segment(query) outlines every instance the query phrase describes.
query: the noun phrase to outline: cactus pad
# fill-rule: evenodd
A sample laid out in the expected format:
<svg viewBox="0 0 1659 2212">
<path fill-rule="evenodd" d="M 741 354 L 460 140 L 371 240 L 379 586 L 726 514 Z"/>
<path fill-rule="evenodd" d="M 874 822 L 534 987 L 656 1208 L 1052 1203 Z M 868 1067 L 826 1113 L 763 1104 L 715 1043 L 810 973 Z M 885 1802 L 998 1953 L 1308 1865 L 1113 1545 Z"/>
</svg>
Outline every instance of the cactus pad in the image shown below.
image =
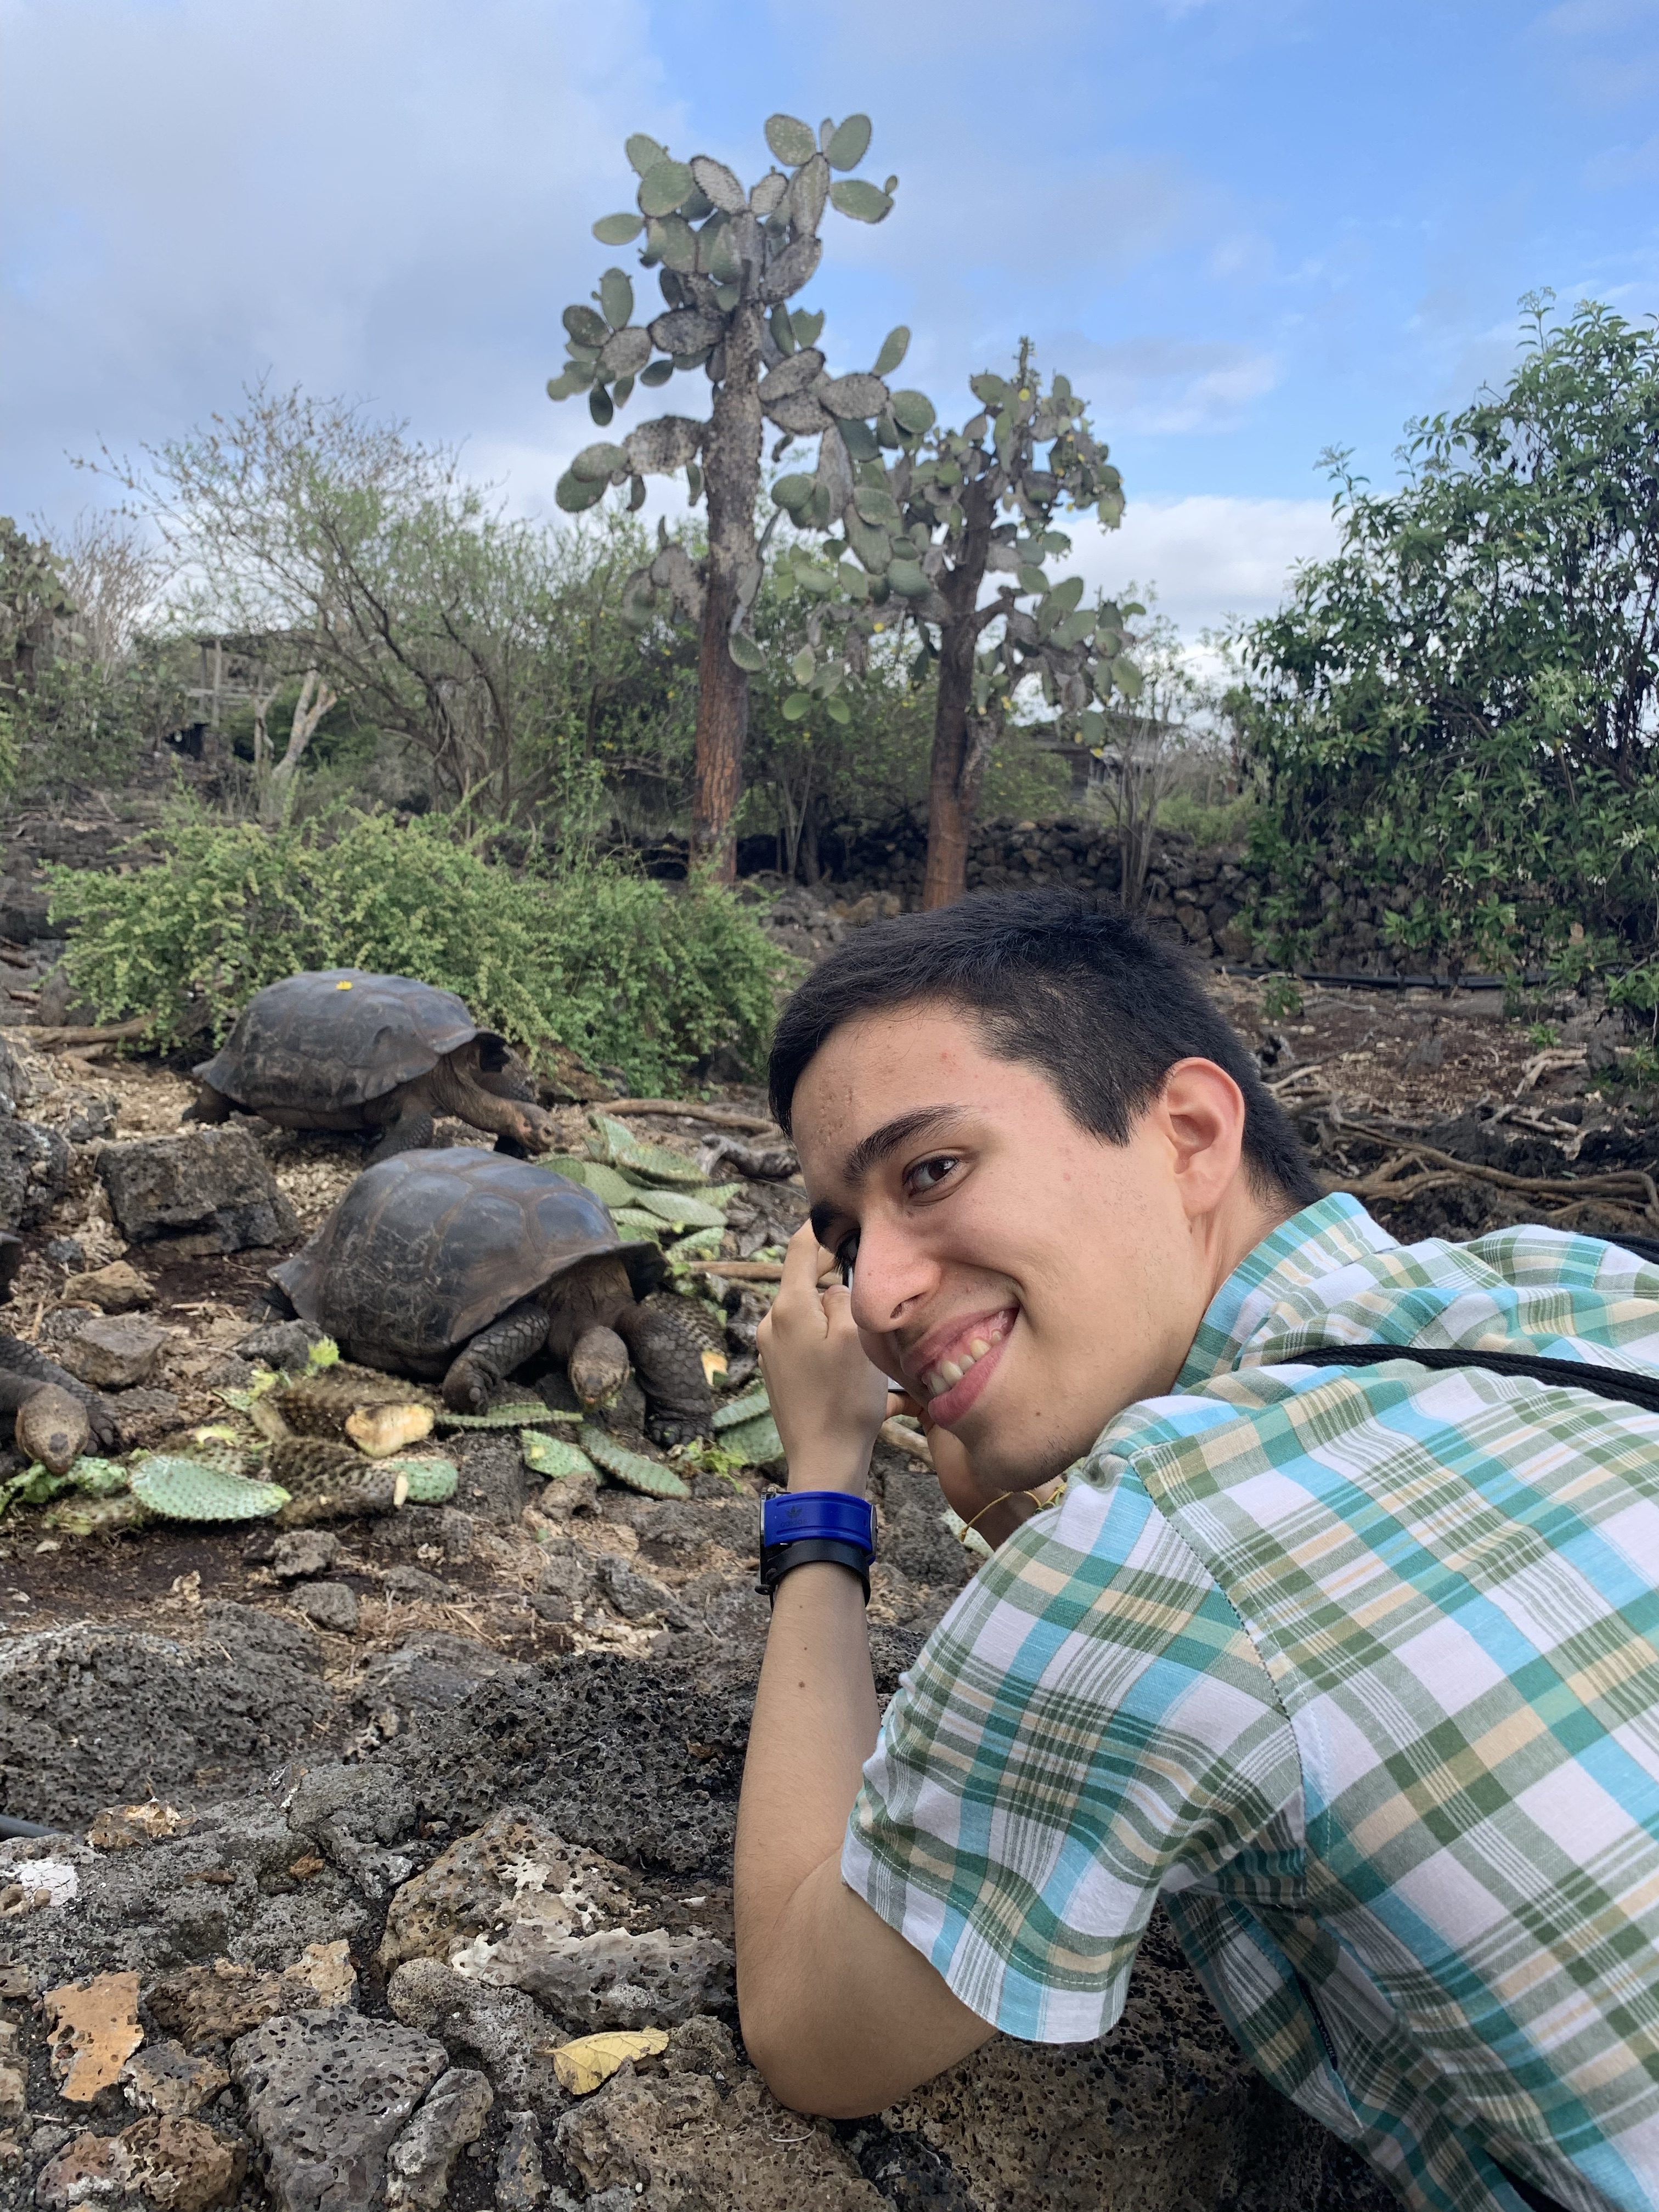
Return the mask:
<svg viewBox="0 0 1659 2212">
<path fill-rule="evenodd" d="M 659 1237 L 667 1225 L 661 1218 L 641 1206 L 631 1202 L 610 1208 L 615 1225 L 630 1237 Z M 636 1198 L 640 1194 L 632 1192 L 630 1198 Z"/>
<path fill-rule="evenodd" d="M 390 1512 L 401 1506 L 408 1492 L 407 1472 L 386 1462 L 369 1462 L 352 1449 L 321 1438 L 290 1437 L 274 1442 L 267 1456 L 268 1473 L 290 1493 L 280 1516 L 284 1527 L 295 1527 L 344 1518 Z"/>
<path fill-rule="evenodd" d="M 525 1465 L 536 1474 L 560 1480 L 586 1474 L 597 1476 L 598 1470 L 586 1454 L 566 1438 L 546 1436 L 527 1428 L 520 1432 L 521 1453 Z"/>
<path fill-rule="evenodd" d="M 501 1403 L 481 1413 L 465 1414 L 441 1407 L 436 1416 L 436 1426 L 442 1431 L 538 1427 L 544 1423 L 571 1423 L 581 1420 L 580 1413 L 551 1409 L 539 1400 Z"/>
<path fill-rule="evenodd" d="M 579 1439 L 580 1448 L 595 1465 L 623 1486 L 647 1495 L 665 1498 L 690 1498 L 690 1487 L 672 1468 L 621 1445 L 606 1432 L 591 1425 L 582 1428 Z"/>
<path fill-rule="evenodd" d="M 671 1259 L 716 1258 L 720 1256 L 726 1231 L 723 1226 L 710 1225 L 696 1229 L 678 1240 L 672 1248 Z"/>
<path fill-rule="evenodd" d="M 677 1227 L 701 1228 L 714 1227 L 724 1230 L 726 1218 L 720 1211 L 689 1191 L 658 1189 L 641 1189 L 636 1193 L 637 1203 L 659 1219 Z"/>
<path fill-rule="evenodd" d="M 782 1459 L 785 1455 L 781 1436 L 770 1412 L 765 1412 L 748 1420 L 722 1430 L 719 1436 L 720 1448 L 738 1464 L 747 1466 L 765 1466 Z"/>
<path fill-rule="evenodd" d="M 459 1482 L 459 1471 L 453 1462 L 434 1456 L 401 1459 L 386 1463 L 388 1472 L 402 1472 L 407 1478 L 407 1501 L 412 1504 L 446 1504 L 454 1496 Z"/>
<path fill-rule="evenodd" d="M 765 1385 L 762 1384 L 747 1391 L 741 1396 L 717 1407 L 713 1416 L 713 1427 L 716 1432 L 744 1424 L 770 1412 L 769 1399 Z"/>
<path fill-rule="evenodd" d="M 273 1482 L 254 1482 L 198 1459 L 169 1454 L 144 1456 L 134 1466 L 131 1477 L 131 1492 L 150 1513 L 174 1521 L 234 1522 L 272 1516 L 289 1503 L 289 1492 Z"/>
</svg>

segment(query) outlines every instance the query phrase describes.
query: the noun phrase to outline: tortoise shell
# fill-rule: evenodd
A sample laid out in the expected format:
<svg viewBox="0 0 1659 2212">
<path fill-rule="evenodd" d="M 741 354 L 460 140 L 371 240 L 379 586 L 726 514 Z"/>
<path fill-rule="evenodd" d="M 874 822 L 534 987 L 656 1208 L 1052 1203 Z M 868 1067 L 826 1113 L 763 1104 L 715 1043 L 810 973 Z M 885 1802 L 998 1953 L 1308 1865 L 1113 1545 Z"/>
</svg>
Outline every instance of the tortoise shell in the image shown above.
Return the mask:
<svg viewBox="0 0 1659 2212">
<path fill-rule="evenodd" d="M 470 1147 L 400 1154 L 360 1174 L 302 1251 L 272 1273 L 303 1319 L 327 1331 L 355 1359 L 417 1373 L 440 1374 L 459 1349 L 507 1309 L 589 1260 L 612 1254 L 624 1261 L 637 1297 L 660 1280 L 665 1264 L 655 1245 L 621 1243 L 605 1207 L 593 1193 L 533 1163 Z"/>
<path fill-rule="evenodd" d="M 501 1042 L 478 1026 L 460 997 L 416 980 L 346 968 L 300 973 L 263 988 L 246 1004 L 218 1054 L 194 1071 L 198 1079 L 243 1107 L 277 1104 L 300 1111 L 331 1112 L 362 1106 L 431 1071 L 439 1060 L 478 1036 Z"/>
</svg>

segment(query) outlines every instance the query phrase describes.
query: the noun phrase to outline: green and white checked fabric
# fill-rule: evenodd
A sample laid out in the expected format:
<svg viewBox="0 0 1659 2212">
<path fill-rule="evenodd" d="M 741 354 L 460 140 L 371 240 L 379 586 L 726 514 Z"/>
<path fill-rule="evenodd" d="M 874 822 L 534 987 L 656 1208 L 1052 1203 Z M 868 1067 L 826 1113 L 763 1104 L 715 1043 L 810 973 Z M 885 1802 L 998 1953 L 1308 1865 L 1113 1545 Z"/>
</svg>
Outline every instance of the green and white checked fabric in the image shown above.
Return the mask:
<svg viewBox="0 0 1659 2212">
<path fill-rule="evenodd" d="M 1055 1506 L 1024 1526 L 961 1595 L 890 1705 L 848 1829 L 843 1875 L 983 2019 L 1030 2040 L 1085 2039 L 1116 2021 L 1137 1945 L 1158 1896 L 1240 2044 L 1276 2085 L 1376 2161 L 1413 2204 L 1440 2212 L 1522 2212 L 1502 2168 L 1577 2212 L 1659 2212 L 1659 1417 L 1576 1391 L 1474 1370 L 1297 1368 L 1297 1350 L 1359 1340 L 1522 1351 L 1659 1371 L 1659 1271 L 1600 1241 L 1523 1227 L 1467 1244 L 1397 1245 L 1349 1197 L 1334 1196 L 1296 1215 L 1253 1252 L 1216 1297 L 1172 1395 L 1130 1407 L 1109 1425 Z"/>
</svg>

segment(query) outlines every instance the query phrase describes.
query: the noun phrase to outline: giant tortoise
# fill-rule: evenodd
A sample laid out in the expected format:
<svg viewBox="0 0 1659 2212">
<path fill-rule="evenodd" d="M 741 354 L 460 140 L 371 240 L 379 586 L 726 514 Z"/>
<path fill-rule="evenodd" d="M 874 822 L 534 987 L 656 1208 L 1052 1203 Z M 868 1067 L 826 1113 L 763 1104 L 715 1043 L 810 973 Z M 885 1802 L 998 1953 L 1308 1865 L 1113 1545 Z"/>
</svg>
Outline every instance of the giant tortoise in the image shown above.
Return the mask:
<svg viewBox="0 0 1659 2212">
<path fill-rule="evenodd" d="M 594 1194 L 547 1169 L 474 1149 L 408 1153 L 365 1170 L 300 1254 L 274 1271 L 272 1280 L 301 1318 L 331 1334 L 351 1360 L 438 1382 L 453 1410 L 477 1412 L 504 1376 L 543 1349 L 566 1364 L 574 1390 L 586 1405 L 602 1404 L 623 1385 L 632 1358 L 654 1433 L 670 1442 L 707 1428 L 713 1411 L 699 1334 L 672 1297 L 644 1301 L 664 1273 L 663 1256 L 653 1244 L 620 1242 L 605 1206 Z"/>
<path fill-rule="evenodd" d="M 117 1414 L 110 1401 L 15 1336 L 0 1333 L 0 1414 L 14 1415 L 13 1439 L 18 1450 L 56 1474 L 64 1474 L 91 1441 L 102 1451 L 118 1448 L 120 1441 Z M 0 1231 L 0 1302 L 8 1299 L 26 1249 L 21 1238 Z"/>
<path fill-rule="evenodd" d="M 458 995 L 409 978 L 336 969 L 295 975 L 259 990 L 241 1012 L 223 1048 L 195 1072 L 201 1091 L 184 1119 L 219 1123 L 235 1109 L 292 1129 L 382 1132 L 369 1158 L 376 1162 L 432 1143 L 434 1115 L 450 1114 L 497 1135 L 499 1150 L 519 1156 L 550 1148 L 552 1121 L 536 1103 L 529 1073 L 501 1036 L 480 1028 Z"/>
</svg>

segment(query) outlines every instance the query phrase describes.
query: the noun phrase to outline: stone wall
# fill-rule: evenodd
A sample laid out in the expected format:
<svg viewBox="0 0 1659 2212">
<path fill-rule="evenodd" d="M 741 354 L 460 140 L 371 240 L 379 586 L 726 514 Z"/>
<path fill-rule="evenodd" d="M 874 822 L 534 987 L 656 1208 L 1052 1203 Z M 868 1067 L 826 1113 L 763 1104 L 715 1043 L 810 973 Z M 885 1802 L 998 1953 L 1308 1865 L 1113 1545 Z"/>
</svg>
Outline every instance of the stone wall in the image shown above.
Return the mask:
<svg viewBox="0 0 1659 2212">
<path fill-rule="evenodd" d="M 1062 817 L 1035 821 L 985 823 L 976 828 L 967 865 L 968 889 L 1008 890 L 1048 884 L 1072 885 L 1115 902 L 1121 883 L 1120 854 L 1115 830 L 1101 821 Z M 1236 920 L 1248 884 L 1242 856 L 1231 851 L 1197 851 L 1190 839 L 1173 833 L 1160 839 L 1147 881 L 1146 920 L 1207 957 L 1244 962 L 1250 958 L 1249 940 Z M 926 824 L 908 821 L 845 841 L 846 866 L 835 872 L 835 888 L 840 902 L 850 907 L 866 897 L 907 910 L 920 904 L 925 862 Z M 831 837 L 824 848 L 833 856 L 837 842 Z"/>
</svg>

